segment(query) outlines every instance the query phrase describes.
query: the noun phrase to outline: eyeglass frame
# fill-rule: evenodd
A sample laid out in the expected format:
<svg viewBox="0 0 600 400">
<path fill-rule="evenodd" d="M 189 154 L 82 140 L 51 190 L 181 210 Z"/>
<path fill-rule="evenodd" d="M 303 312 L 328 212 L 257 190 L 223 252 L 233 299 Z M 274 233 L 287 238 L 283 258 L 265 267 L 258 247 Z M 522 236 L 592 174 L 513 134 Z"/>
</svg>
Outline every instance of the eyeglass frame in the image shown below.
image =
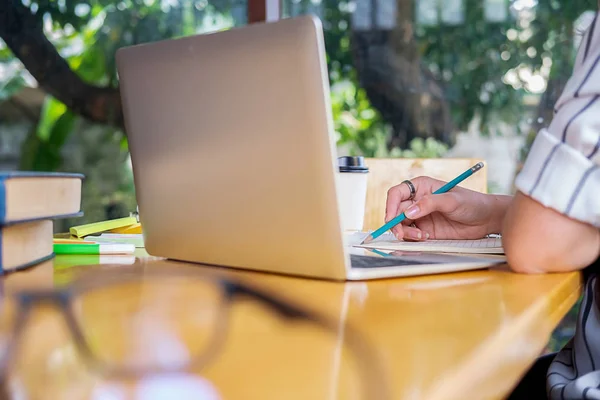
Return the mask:
<svg viewBox="0 0 600 400">
<path fill-rule="evenodd" d="M 338 336 L 338 327 L 336 321 L 314 310 L 306 310 L 279 295 L 274 295 L 254 286 L 227 278 L 182 271 L 164 270 L 143 271 L 143 273 L 127 274 L 128 270 L 133 270 L 134 266 L 119 266 L 119 273 L 103 272 L 90 274 L 82 278 L 76 278 L 73 282 L 62 287 L 48 290 L 32 289 L 23 289 L 10 294 L 16 301 L 17 312 L 4 354 L 0 356 L 0 380 L 8 372 L 8 368 L 20 345 L 20 340 L 33 308 L 38 305 L 52 305 L 59 309 L 64 319 L 77 348 L 83 356 L 89 368 L 108 378 L 133 379 L 155 374 L 175 374 L 183 372 L 192 367 L 205 366 L 219 353 L 227 336 L 214 334 L 206 353 L 194 360 L 174 368 L 148 368 L 130 369 L 113 366 L 99 359 L 91 349 L 73 312 L 72 304 L 78 295 L 114 284 L 121 284 L 133 281 L 142 281 L 148 277 L 179 277 L 192 276 L 203 281 L 217 285 L 223 293 L 222 298 L 226 306 L 234 302 L 236 296 L 247 297 L 264 305 L 279 316 L 287 319 L 314 323 L 333 334 Z M 364 398 L 383 400 L 390 398 L 389 389 L 377 355 L 373 348 L 351 324 L 346 324 L 344 332 L 344 341 L 356 354 L 359 368 L 362 372 L 364 382 L 363 389 Z M 227 331 L 228 315 L 223 315 L 215 332 Z M 231 307 L 224 307 L 226 313 Z"/>
</svg>

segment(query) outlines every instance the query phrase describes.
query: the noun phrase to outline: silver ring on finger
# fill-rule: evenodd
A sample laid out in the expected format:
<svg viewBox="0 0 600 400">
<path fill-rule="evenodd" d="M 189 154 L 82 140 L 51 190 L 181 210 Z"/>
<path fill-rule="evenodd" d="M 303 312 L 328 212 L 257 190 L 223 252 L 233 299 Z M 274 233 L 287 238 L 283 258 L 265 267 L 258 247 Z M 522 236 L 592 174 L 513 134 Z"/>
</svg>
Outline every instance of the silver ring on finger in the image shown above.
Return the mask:
<svg viewBox="0 0 600 400">
<path fill-rule="evenodd" d="M 410 193 L 409 200 L 413 200 L 416 194 L 416 189 L 413 183 L 409 180 L 404 180 L 402 183 L 407 185 L 409 187 Z"/>
</svg>

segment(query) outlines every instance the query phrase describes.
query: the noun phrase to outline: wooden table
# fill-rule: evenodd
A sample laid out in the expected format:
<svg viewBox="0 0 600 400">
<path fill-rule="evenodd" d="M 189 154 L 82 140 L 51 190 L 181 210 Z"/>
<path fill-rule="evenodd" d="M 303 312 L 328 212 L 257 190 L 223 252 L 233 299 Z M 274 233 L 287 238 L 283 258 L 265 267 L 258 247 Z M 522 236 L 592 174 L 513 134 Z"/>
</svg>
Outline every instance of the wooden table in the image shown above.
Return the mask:
<svg viewBox="0 0 600 400">
<path fill-rule="evenodd" d="M 529 276 L 514 274 L 506 268 L 433 276 L 348 283 L 344 284 L 180 263 L 153 258 L 140 251 L 133 266 L 102 265 L 66 268 L 88 260 L 62 256 L 29 271 L 8 276 L 4 281 L 5 294 L 25 288 L 51 288 L 64 285 L 85 274 L 100 271 L 109 274 L 132 268 L 142 274 L 154 270 L 173 272 L 190 270 L 194 273 L 233 279 L 279 295 L 309 310 L 316 310 L 332 318 L 335 330 L 327 332 L 312 324 L 296 324 L 273 313 L 256 301 L 241 301 L 231 304 L 228 325 L 222 348 L 208 365 L 183 374 L 132 381 L 107 380 L 85 367 L 57 310 L 41 309 L 29 322 L 13 368 L 14 390 L 27 392 L 33 399 L 126 398 L 149 399 L 167 388 L 172 399 L 360 399 L 365 382 L 358 367 L 363 361 L 344 345 L 349 329 L 356 328 L 378 356 L 383 373 L 379 375 L 394 399 L 500 399 L 507 394 L 543 349 L 552 331 L 577 299 L 581 291 L 580 273 Z M 85 319 L 96 322 L 119 310 L 120 305 L 129 304 L 134 293 L 130 289 L 108 291 L 94 301 L 78 305 L 75 311 Z M 171 346 L 166 352 L 186 351 L 185 346 L 167 334 L 177 329 L 188 329 L 176 315 L 165 315 L 139 332 L 166 335 Z M 185 312 L 184 289 L 178 293 L 158 287 L 145 301 L 150 305 L 170 307 L 175 313 Z M 116 326 L 103 332 L 104 345 L 109 346 L 122 340 L 124 330 Z M 193 289 L 188 295 L 198 295 Z"/>
</svg>

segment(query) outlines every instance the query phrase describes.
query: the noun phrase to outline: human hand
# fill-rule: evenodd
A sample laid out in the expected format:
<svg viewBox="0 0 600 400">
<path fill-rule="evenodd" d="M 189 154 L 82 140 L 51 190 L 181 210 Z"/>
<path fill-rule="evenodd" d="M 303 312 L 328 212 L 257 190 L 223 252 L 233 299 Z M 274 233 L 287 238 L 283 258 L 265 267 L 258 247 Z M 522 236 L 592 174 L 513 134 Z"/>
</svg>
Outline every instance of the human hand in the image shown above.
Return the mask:
<svg viewBox="0 0 600 400">
<path fill-rule="evenodd" d="M 492 233 L 501 233 L 503 219 L 512 197 L 506 196 L 489 195 L 463 188 L 458 186 L 446 193 L 433 195 L 433 192 L 443 186 L 446 182 L 428 177 L 420 177 L 410 180 L 415 187 L 416 193 L 414 199 L 410 200 L 410 190 L 407 184 L 400 184 L 389 189 L 387 197 L 385 223 L 404 212 L 407 218 L 401 223 L 392 228 L 392 233 L 400 240 L 411 240 L 415 241 L 431 239 L 478 239 Z"/>
</svg>

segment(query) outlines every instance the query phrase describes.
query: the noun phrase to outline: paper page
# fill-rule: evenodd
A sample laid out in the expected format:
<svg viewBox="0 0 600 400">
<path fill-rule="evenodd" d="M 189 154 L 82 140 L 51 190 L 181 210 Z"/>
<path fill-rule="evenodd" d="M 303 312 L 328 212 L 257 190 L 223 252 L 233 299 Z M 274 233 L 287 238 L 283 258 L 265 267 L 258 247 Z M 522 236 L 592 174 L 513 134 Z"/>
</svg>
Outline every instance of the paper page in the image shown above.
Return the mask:
<svg viewBox="0 0 600 400">
<path fill-rule="evenodd" d="M 355 246 L 360 244 L 371 232 L 360 232 L 354 231 L 352 232 L 345 232 L 344 237 L 344 242 L 346 246 Z M 382 241 L 397 241 L 394 235 L 388 232 L 383 234 L 375 240 L 379 242 Z"/>
<path fill-rule="evenodd" d="M 107 244 L 111 243 L 128 244 L 134 244 L 136 248 L 144 248 L 144 243 L 142 234 L 121 234 L 103 233 L 98 236 L 87 236 L 86 239 L 98 243 L 102 243 Z"/>
<path fill-rule="evenodd" d="M 486 238 L 477 240 L 429 240 L 421 242 L 398 241 L 390 234 L 385 234 L 388 236 L 383 235 L 372 242 L 364 245 L 360 245 L 361 238 L 356 244 L 354 239 L 352 245 L 357 247 L 370 248 L 393 251 L 407 251 L 461 253 L 482 254 L 504 254 L 502 243 L 502 239 L 499 237 Z M 363 233 L 363 239 L 368 233 Z"/>
</svg>

